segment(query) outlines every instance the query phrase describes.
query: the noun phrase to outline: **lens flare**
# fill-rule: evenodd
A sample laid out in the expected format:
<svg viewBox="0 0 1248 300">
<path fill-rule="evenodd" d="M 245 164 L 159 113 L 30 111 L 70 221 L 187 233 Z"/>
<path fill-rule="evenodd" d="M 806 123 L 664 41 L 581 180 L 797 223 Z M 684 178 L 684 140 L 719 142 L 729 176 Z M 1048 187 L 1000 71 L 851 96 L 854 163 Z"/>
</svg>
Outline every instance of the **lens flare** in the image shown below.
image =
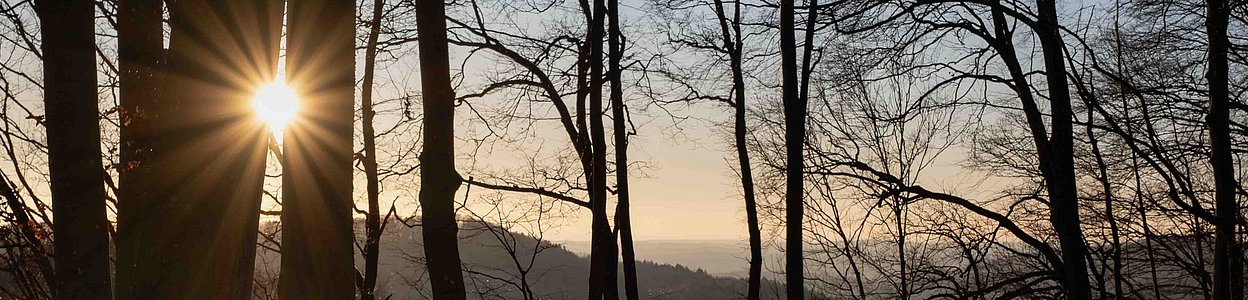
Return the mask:
<svg viewBox="0 0 1248 300">
<path fill-rule="evenodd" d="M 298 114 L 299 108 L 299 102 L 293 89 L 280 82 L 273 82 L 260 87 L 257 91 L 253 100 L 253 107 L 258 118 L 262 121 L 266 123 L 273 134 L 280 138 L 282 129 L 289 123 L 295 119 Z"/>
</svg>

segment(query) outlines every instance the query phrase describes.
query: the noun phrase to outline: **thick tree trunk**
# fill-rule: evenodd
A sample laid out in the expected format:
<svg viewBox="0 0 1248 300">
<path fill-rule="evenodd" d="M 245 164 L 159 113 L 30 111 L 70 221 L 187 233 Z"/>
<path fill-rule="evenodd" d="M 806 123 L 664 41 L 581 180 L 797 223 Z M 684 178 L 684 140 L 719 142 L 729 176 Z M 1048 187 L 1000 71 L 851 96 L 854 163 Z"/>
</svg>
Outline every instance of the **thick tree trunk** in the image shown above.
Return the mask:
<svg viewBox="0 0 1248 300">
<path fill-rule="evenodd" d="M 162 67 L 164 53 L 163 46 L 162 0 L 118 0 L 117 20 L 119 68 L 120 120 L 119 167 L 118 220 L 116 242 L 117 253 L 116 268 L 116 294 L 118 299 L 152 299 L 153 288 L 160 286 L 163 257 L 162 249 L 153 242 L 162 227 L 162 219 L 156 217 L 157 205 L 167 192 L 169 186 L 158 184 L 165 171 L 155 160 L 163 151 L 158 144 L 161 128 L 157 124 L 162 113 L 158 98 L 159 79 L 157 75 Z"/>
<path fill-rule="evenodd" d="M 53 215 L 55 282 L 50 283 L 55 299 L 111 299 L 111 273 L 109 267 L 108 221 L 106 215 L 103 166 L 99 149 L 100 134 L 95 65 L 94 20 L 94 2 L 87 0 L 61 1 L 42 1 L 35 3 L 42 26 L 43 72 L 49 170 Z"/>
<path fill-rule="evenodd" d="M 782 65 L 782 83 L 785 123 L 786 171 L 785 217 L 786 231 L 786 266 L 785 270 L 787 299 L 798 300 L 804 299 L 803 251 L 802 228 L 804 210 L 803 149 L 805 133 L 806 99 L 799 94 L 799 78 L 797 52 L 794 2 L 790 1 L 780 1 L 780 46 Z"/>
<path fill-rule="evenodd" d="M 1043 52 L 1046 79 L 1049 89 L 1051 116 L 1051 135 L 1048 143 L 1041 150 L 1040 163 L 1047 166 L 1046 181 L 1050 199 L 1050 221 L 1056 232 L 1061 245 L 1063 282 L 1067 299 L 1091 299 L 1091 290 L 1089 286 L 1086 259 L 1087 252 L 1082 233 L 1077 200 L 1073 145 L 1073 114 L 1065 68 L 1064 44 L 1061 38 L 1056 15 L 1056 6 L 1054 0 L 1042 0 L 1037 2 L 1039 19 L 1036 30 Z"/>
<path fill-rule="evenodd" d="M 419 0 L 417 12 L 419 46 L 424 112 L 424 145 L 421 157 L 421 189 L 419 197 L 422 208 L 423 237 L 426 261 L 435 299 L 465 299 L 465 290 L 458 246 L 454 195 L 463 180 L 455 170 L 454 135 L 454 92 L 451 86 L 449 59 L 445 18 L 445 6 L 441 0 Z"/>
<path fill-rule="evenodd" d="M 365 223 L 366 239 L 362 253 L 365 270 L 362 277 L 359 281 L 360 300 L 372 300 L 376 298 L 375 289 L 378 274 L 379 246 L 382 231 L 379 201 L 379 181 L 376 151 L 376 136 L 374 128 L 374 118 L 376 113 L 373 108 L 373 86 L 375 74 L 377 45 L 385 0 L 373 0 L 372 20 L 370 24 L 365 49 L 365 61 L 361 97 L 362 125 L 362 134 L 364 149 L 363 163 L 366 182 L 367 203 L 368 207 Z"/>
<path fill-rule="evenodd" d="M 1216 213 L 1215 238 L 1214 299 L 1222 300 L 1233 299 L 1243 299 L 1243 268 L 1242 261 L 1243 253 L 1237 240 L 1236 231 L 1239 215 L 1239 205 L 1235 195 L 1238 185 L 1231 146 L 1231 141 L 1229 112 L 1232 104 L 1229 92 L 1228 50 L 1230 46 L 1227 30 L 1231 11 L 1230 2 L 1225 0 L 1207 0 L 1206 28 L 1208 40 L 1207 80 L 1209 87 L 1209 108 L 1207 117 L 1211 144 L 1211 162 L 1214 176 Z"/>
<path fill-rule="evenodd" d="M 282 299 L 349 299 L 354 297 L 352 166 L 354 59 L 354 31 L 355 2 L 347 0 L 297 0 L 288 4 L 287 80 L 302 101 L 300 114 L 284 133 L 284 145 L 282 231 L 282 255 L 279 294 Z"/>
<path fill-rule="evenodd" d="M 118 214 L 118 297 L 126 299 L 249 299 L 266 147 L 263 125 L 252 117 L 250 101 L 253 88 L 272 79 L 276 66 L 280 2 L 178 0 L 169 10 L 172 29 L 167 67 L 161 65 L 162 26 L 160 1 L 119 1 L 118 21 L 122 111 L 121 186 Z M 162 84 L 157 82 L 157 74 L 169 74 Z"/>
<path fill-rule="evenodd" d="M 155 265 L 138 275 L 147 280 L 123 288 L 127 297 L 141 298 L 218 299 L 249 299 L 262 187 L 267 135 L 262 124 L 253 115 L 251 100 L 255 88 L 273 79 L 276 67 L 278 35 L 273 2 L 184 0 L 175 2 L 169 9 L 171 29 L 165 82 L 166 92 L 150 107 L 159 113 L 151 124 L 162 135 L 154 143 L 154 155 L 149 161 L 158 171 L 146 175 L 154 176 L 147 187 L 162 185 L 169 188 L 145 196 L 147 214 L 136 217 L 157 219 L 144 226 L 157 226 L 154 234 L 140 240 L 157 251 L 154 257 L 138 257 L 139 260 L 156 260 Z"/>
<path fill-rule="evenodd" d="M 623 91 L 621 61 L 623 57 L 624 43 L 620 26 L 619 4 L 617 0 L 609 0 L 610 13 L 609 36 L 608 42 L 610 50 L 609 67 L 611 90 L 610 98 L 612 109 L 615 151 L 617 203 L 615 217 L 615 221 L 620 237 L 626 299 L 635 300 L 639 299 L 635 255 L 631 225 L 627 148 L 628 148 L 628 134 L 625 108 L 623 98 Z"/>
</svg>

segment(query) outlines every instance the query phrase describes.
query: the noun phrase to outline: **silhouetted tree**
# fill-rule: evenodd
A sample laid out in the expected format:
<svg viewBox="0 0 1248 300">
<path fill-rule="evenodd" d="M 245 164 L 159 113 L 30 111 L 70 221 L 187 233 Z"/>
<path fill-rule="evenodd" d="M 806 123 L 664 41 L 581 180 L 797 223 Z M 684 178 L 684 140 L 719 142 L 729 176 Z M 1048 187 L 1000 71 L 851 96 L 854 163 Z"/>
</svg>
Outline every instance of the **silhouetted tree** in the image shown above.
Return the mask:
<svg viewBox="0 0 1248 300">
<path fill-rule="evenodd" d="M 109 262 L 109 239 L 101 156 L 99 151 L 100 133 L 96 85 L 94 29 L 94 6 L 91 0 L 71 1 L 37 1 L 36 6 L 41 22 L 43 59 L 45 118 L 48 143 L 48 160 L 51 183 L 53 213 L 54 251 L 56 280 L 52 291 L 56 299 L 111 299 L 111 281 Z"/>
<path fill-rule="evenodd" d="M 162 7 L 160 0 L 117 0 L 117 32 L 120 106 L 119 115 L 120 133 L 118 170 L 119 186 L 117 209 L 116 262 L 116 294 L 118 299 L 140 299 L 160 284 L 162 265 L 162 247 L 153 242 L 163 225 L 155 216 L 159 200 L 170 186 L 160 184 L 164 170 L 156 161 L 163 152 L 158 142 L 162 136 L 158 119 L 163 113 L 158 100 L 161 82 L 159 74 L 164 62 Z"/>
<path fill-rule="evenodd" d="M 363 76 L 361 88 L 361 97 L 363 153 L 362 162 L 366 183 L 367 209 L 365 223 L 365 244 L 361 251 L 364 261 L 364 273 L 358 278 L 360 299 L 365 300 L 372 300 L 376 298 L 374 291 L 377 281 L 378 271 L 379 247 L 382 231 L 381 211 L 379 201 L 380 195 L 376 145 L 376 135 L 374 127 L 374 119 L 376 115 L 373 103 L 374 93 L 373 89 L 376 67 L 378 40 L 380 33 L 384 4 L 385 0 L 376 0 L 372 2 L 373 7 L 371 20 L 368 24 L 368 33 L 366 38 Z"/>
<path fill-rule="evenodd" d="M 354 115 L 354 32 L 355 2 L 348 0 L 309 0 L 290 2 L 287 8 L 287 81 L 296 91 L 302 103 L 300 114 L 284 133 L 284 159 L 282 185 L 282 254 L 279 293 L 282 299 L 350 299 L 355 294 L 353 257 L 352 142 Z"/>
<path fill-rule="evenodd" d="M 608 44 L 609 51 L 608 76 L 611 88 L 610 98 L 612 112 L 614 141 L 616 189 L 617 201 L 614 220 L 621 244 L 619 248 L 621 252 L 623 261 L 625 289 L 627 300 L 639 300 L 637 281 L 636 264 L 630 213 L 628 175 L 629 164 L 627 155 L 629 128 L 626 124 L 627 115 L 623 97 L 623 89 L 621 61 L 625 47 L 620 26 L 619 0 L 608 0 L 609 9 Z"/>
<path fill-rule="evenodd" d="M 1243 299 L 1244 288 L 1242 248 L 1236 232 L 1242 218 L 1236 192 L 1239 187 L 1235 173 L 1235 161 L 1232 155 L 1230 119 L 1230 107 L 1236 103 L 1231 100 L 1229 88 L 1229 62 L 1228 51 L 1232 46 L 1227 33 L 1232 10 L 1232 1 L 1222 0 L 1207 0 L 1206 5 L 1206 29 L 1208 49 L 1206 79 L 1209 91 L 1209 105 L 1207 118 L 1211 151 L 1210 152 L 1215 192 L 1214 199 L 1216 207 L 1213 298 L 1221 300 Z"/>
<path fill-rule="evenodd" d="M 454 123 L 455 93 L 451 85 L 445 6 L 441 0 L 420 0 L 416 6 L 424 113 L 424 145 L 421 157 L 421 188 L 419 199 L 422 209 L 421 218 L 425 255 L 434 297 L 438 299 L 466 299 L 461 262 L 459 254 L 454 195 L 463 180 L 455 169 L 454 136 Z"/>
<path fill-rule="evenodd" d="M 796 14 L 793 1 L 781 1 L 779 5 L 779 18 L 781 69 L 784 112 L 786 160 L 785 224 L 786 236 L 785 249 L 786 257 L 785 278 L 787 300 L 804 300 L 803 243 L 802 237 L 804 201 L 805 197 L 803 171 L 804 162 L 803 151 L 805 138 L 806 98 L 799 94 L 799 77 L 795 20 Z"/>
</svg>

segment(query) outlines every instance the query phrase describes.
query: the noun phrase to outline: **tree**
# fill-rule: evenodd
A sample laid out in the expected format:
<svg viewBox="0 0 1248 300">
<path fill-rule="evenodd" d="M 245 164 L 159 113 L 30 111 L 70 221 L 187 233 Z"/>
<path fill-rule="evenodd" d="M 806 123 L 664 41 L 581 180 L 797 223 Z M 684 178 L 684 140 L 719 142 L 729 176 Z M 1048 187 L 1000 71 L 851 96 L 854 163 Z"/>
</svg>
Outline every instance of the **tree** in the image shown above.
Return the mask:
<svg viewBox="0 0 1248 300">
<path fill-rule="evenodd" d="M 307 0 L 289 2 L 287 18 L 287 80 L 302 101 L 300 114 L 284 133 L 284 159 L 282 185 L 282 255 L 279 293 L 283 299 L 350 299 L 355 294 L 354 287 L 352 196 L 352 141 L 354 117 L 354 0 Z"/>
<path fill-rule="evenodd" d="M 1240 187 L 1236 178 L 1230 130 L 1230 106 L 1234 104 L 1229 93 L 1229 66 L 1228 51 L 1231 46 L 1227 31 L 1232 8 L 1231 1 L 1219 0 L 1208 0 L 1206 4 L 1207 9 L 1205 25 L 1208 40 L 1207 71 L 1206 78 L 1209 90 L 1209 106 L 1206 118 L 1210 137 L 1211 155 L 1210 162 L 1213 168 L 1213 178 L 1215 187 L 1214 196 L 1216 218 L 1215 227 L 1214 300 L 1244 299 L 1242 251 L 1236 234 L 1240 221 L 1240 205 L 1235 191 Z"/>
<path fill-rule="evenodd" d="M 126 117 L 139 116 L 136 141 L 145 148 L 134 149 L 137 159 L 122 165 L 139 178 L 122 182 L 140 190 L 135 194 L 122 193 L 128 204 L 120 206 L 119 219 L 123 239 L 119 251 L 138 251 L 121 255 L 126 265 L 119 268 L 120 296 L 137 299 L 166 298 L 246 299 L 251 297 L 251 275 L 253 270 L 267 137 L 260 122 L 252 117 L 250 104 L 255 88 L 271 80 L 276 73 L 281 1 L 209 1 L 187 0 L 170 4 L 170 47 L 163 63 L 147 61 L 137 71 L 159 65 L 161 72 L 133 74 L 146 79 L 161 75 L 161 84 L 132 80 L 143 100 Z M 159 57 L 160 30 L 134 35 L 143 46 L 141 61 Z M 159 24 L 160 7 L 152 3 L 136 4 L 136 19 L 146 23 L 151 17 Z M 134 250 L 145 246 L 155 250 Z"/>
<path fill-rule="evenodd" d="M 374 291 L 377 281 L 378 273 L 379 247 L 382 231 L 381 211 L 379 201 L 380 194 L 376 145 L 376 134 L 374 128 L 374 119 L 376 114 L 373 103 L 374 94 L 373 89 L 376 65 L 377 47 L 385 0 L 374 0 L 373 5 L 372 18 L 368 25 L 369 30 L 366 38 L 363 79 L 361 97 L 363 153 L 362 162 L 366 179 L 367 206 L 365 225 L 365 244 L 361 252 L 364 259 L 364 274 L 358 279 L 360 298 L 364 300 L 372 300 L 376 298 Z"/>
<path fill-rule="evenodd" d="M 635 254 L 633 243 L 629 197 L 628 173 L 629 165 L 627 153 L 628 145 L 628 127 L 626 127 L 626 108 L 624 104 L 621 61 L 625 47 L 620 26 L 619 4 L 617 0 L 608 1 L 610 21 L 608 31 L 608 44 L 609 50 L 608 77 L 611 87 L 610 99 L 612 112 L 615 154 L 615 169 L 617 203 L 614 221 L 621 245 L 624 271 L 625 291 L 628 300 L 639 300 Z"/>
<path fill-rule="evenodd" d="M 589 299 L 618 299 L 618 290 L 610 288 L 616 286 L 616 255 L 613 235 L 607 218 L 606 147 L 603 119 L 603 71 L 605 23 L 607 16 L 607 8 L 604 0 L 593 0 L 592 18 L 590 17 L 589 33 L 586 37 L 589 52 L 588 93 L 589 108 L 588 112 L 589 132 L 591 154 L 589 186 L 592 220 L 592 237 L 591 264 L 589 278 Z"/>
<path fill-rule="evenodd" d="M 1038 18 L 1034 29 L 1040 42 L 1049 90 L 1051 131 L 1047 143 L 1038 142 L 1039 162 L 1045 174 L 1051 204 L 1050 220 L 1060 240 L 1063 264 L 1061 269 L 1068 299 L 1091 299 L 1091 289 L 1088 284 L 1087 265 L 1085 259 L 1087 251 L 1084 241 L 1080 221 L 1075 173 L 1073 127 L 1072 123 L 1074 118 L 1065 64 L 1064 43 L 1061 38 L 1055 1 L 1043 0 L 1037 2 Z M 1040 115 L 1028 117 L 1038 119 Z M 1036 140 L 1044 138 L 1037 135 Z"/>
<path fill-rule="evenodd" d="M 785 218 L 786 237 L 785 248 L 786 258 L 785 277 L 787 298 L 791 300 L 804 299 L 804 295 L 802 223 L 804 206 L 803 169 L 804 161 L 803 152 L 805 136 L 806 99 L 799 94 L 799 78 L 796 53 L 798 48 L 795 39 L 796 30 L 794 21 L 796 14 L 793 1 L 781 1 L 779 6 L 780 22 L 780 46 L 782 65 L 782 82 L 785 128 L 786 167 Z"/>
<path fill-rule="evenodd" d="M 445 4 L 440 0 L 423 0 L 417 3 L 417 18 L 424 113 L 424 145 L 421 157 L 421 188 L 419 199 L 422 209 L 422 229 L 426 261 L 435 299 L 466 299 L 461 262 L 458 250 L 458 229 L 455 216 L 455 192 L 463 180 L 455 170 L 454 135 L 454 121 L 455 93 L 451 86 L 445 10 Z"/>
<path fill-rule="evenodd" d="M 109 265 L 109 239 L 101 156 L 99 151 L 100 137 L 96 84 L 94 30 L 94 7 L 91 0 L 72 1 L 39 1 L 36 5 L 42 25 L 46 124 L 48 135 L 48 161 L 51 180 L 52 202 L 54 217 L 54 251 L 56 280 L 53 289 L 56 299 L 110 299 L 112 282 Z"/>
<path fill-rule="evenodd" d="M 163 171 L 155 162 L 162 149 L 158 149 L 159 138 L 157 120 L 161 114 L 158 100 L 160 81 L 157 74 L 162 67 L 164 55 L 161 0 L 117 0 L 118 55 L 120 106 L 119 114 L 120 134 L 118 171 L 119 177 L 119 188 L 117 208 L 117 233 L 116 237 L 117 261 L 116 295 L 122 299 L 135 299 L 159 284 L 161 263 L 159 247 L 153 247 L 152 240 L 162 225 L 154 215 L 158 196 L 168 187 L 158 183 Z"/>
</svg>

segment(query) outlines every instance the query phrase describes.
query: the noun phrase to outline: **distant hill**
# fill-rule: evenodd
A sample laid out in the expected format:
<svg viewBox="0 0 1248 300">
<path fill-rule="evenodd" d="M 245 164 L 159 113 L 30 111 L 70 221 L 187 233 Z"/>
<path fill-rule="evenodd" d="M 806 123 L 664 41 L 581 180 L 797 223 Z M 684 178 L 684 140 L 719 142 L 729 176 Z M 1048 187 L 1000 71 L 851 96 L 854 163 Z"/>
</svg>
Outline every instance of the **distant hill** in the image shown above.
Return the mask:
<svg viewBox="0 0 1248 300">
<path fill-rule="evenodd" d="M 643 240 L 633 242 L 637 259 L 667 264 L 680 264 L 693 269 L 701 269 L 712 275 L 717 276 L 744 278 L 748 277 L 748 245 L 744 241 L 726 240 Z M 569 250 L 580 255 L 588 255 L 591 245 L 589 241 L 563 241 L 558 242 Z M 779 266 L 783 264 L 783 253 L 774 249 L 765 248 L 763 253 L 765 265 Z M 781 279 L 781 274 L 771 274 L 764 269 L 764 277 L 776 280 Z"/>
<path fill-rule="evenodd" d="M 577 254 L 561 245 L 545 242 L 540 244 L 532 237 L 500 230 L 491 231 L 481 223 L 464 223 L 461 231 L 460 252 L 465 265 L 470 299 L 523 299 L 526 293 L 537 299 L 583 299 L 587 293 L 588 257 Z M 743 266 L 744 260 L 728 261 L 722 258 L 697 262 L 707 267 L 716 266 L 722 260 L 728 265 L 710 271 L 678 265 L 641 261 L 637 262 L 641 299 L 742 299 L 747 289 L 746 281 L 738 277 L 717 276 L 712 273 L 728 274 L 733 272 L 719 272 Z M 423 253 L 419 226 L 410 228 L 396 222 L 388 225 L 386 235 L 382 238 L 378 295 L 393 295 L 393 299 L 427 299 L 430 292 L 422 263 Z M 275 293 L 276 276 L 280 265 L 280 254 L 261 248 L 257 262 L 257 297 L 262 298 Z M 769 280 L 763 284 L 763 299 L 783 299 L 783 285 Z M 678 244 L 671 247 L 667 257 L 681 256 L 696 257 L 705 249 L 693 249 Z M 728 246 L 706 248 L 718 253 L 727 251 Z M 521 286 L 521 273 L 528 283 L 528 293 Z M 646 248 L 663 246 L 656 243 L 644 243 Z M 363 259 L 357 256 L 356 265 L 362 265 Z M 526 268 L 528 272 L 520 272 L 516 265 Z M 364 232 L 357 224 L 357 234 Z M 646 253 L 658 253 L 647 249 Z M 518 258 L 513 261 L 512 252 Z M 746 253 L 738 248 L 737 253 Z M 620 284 L 622 296 L 622 275 Z"/>
</svg>

